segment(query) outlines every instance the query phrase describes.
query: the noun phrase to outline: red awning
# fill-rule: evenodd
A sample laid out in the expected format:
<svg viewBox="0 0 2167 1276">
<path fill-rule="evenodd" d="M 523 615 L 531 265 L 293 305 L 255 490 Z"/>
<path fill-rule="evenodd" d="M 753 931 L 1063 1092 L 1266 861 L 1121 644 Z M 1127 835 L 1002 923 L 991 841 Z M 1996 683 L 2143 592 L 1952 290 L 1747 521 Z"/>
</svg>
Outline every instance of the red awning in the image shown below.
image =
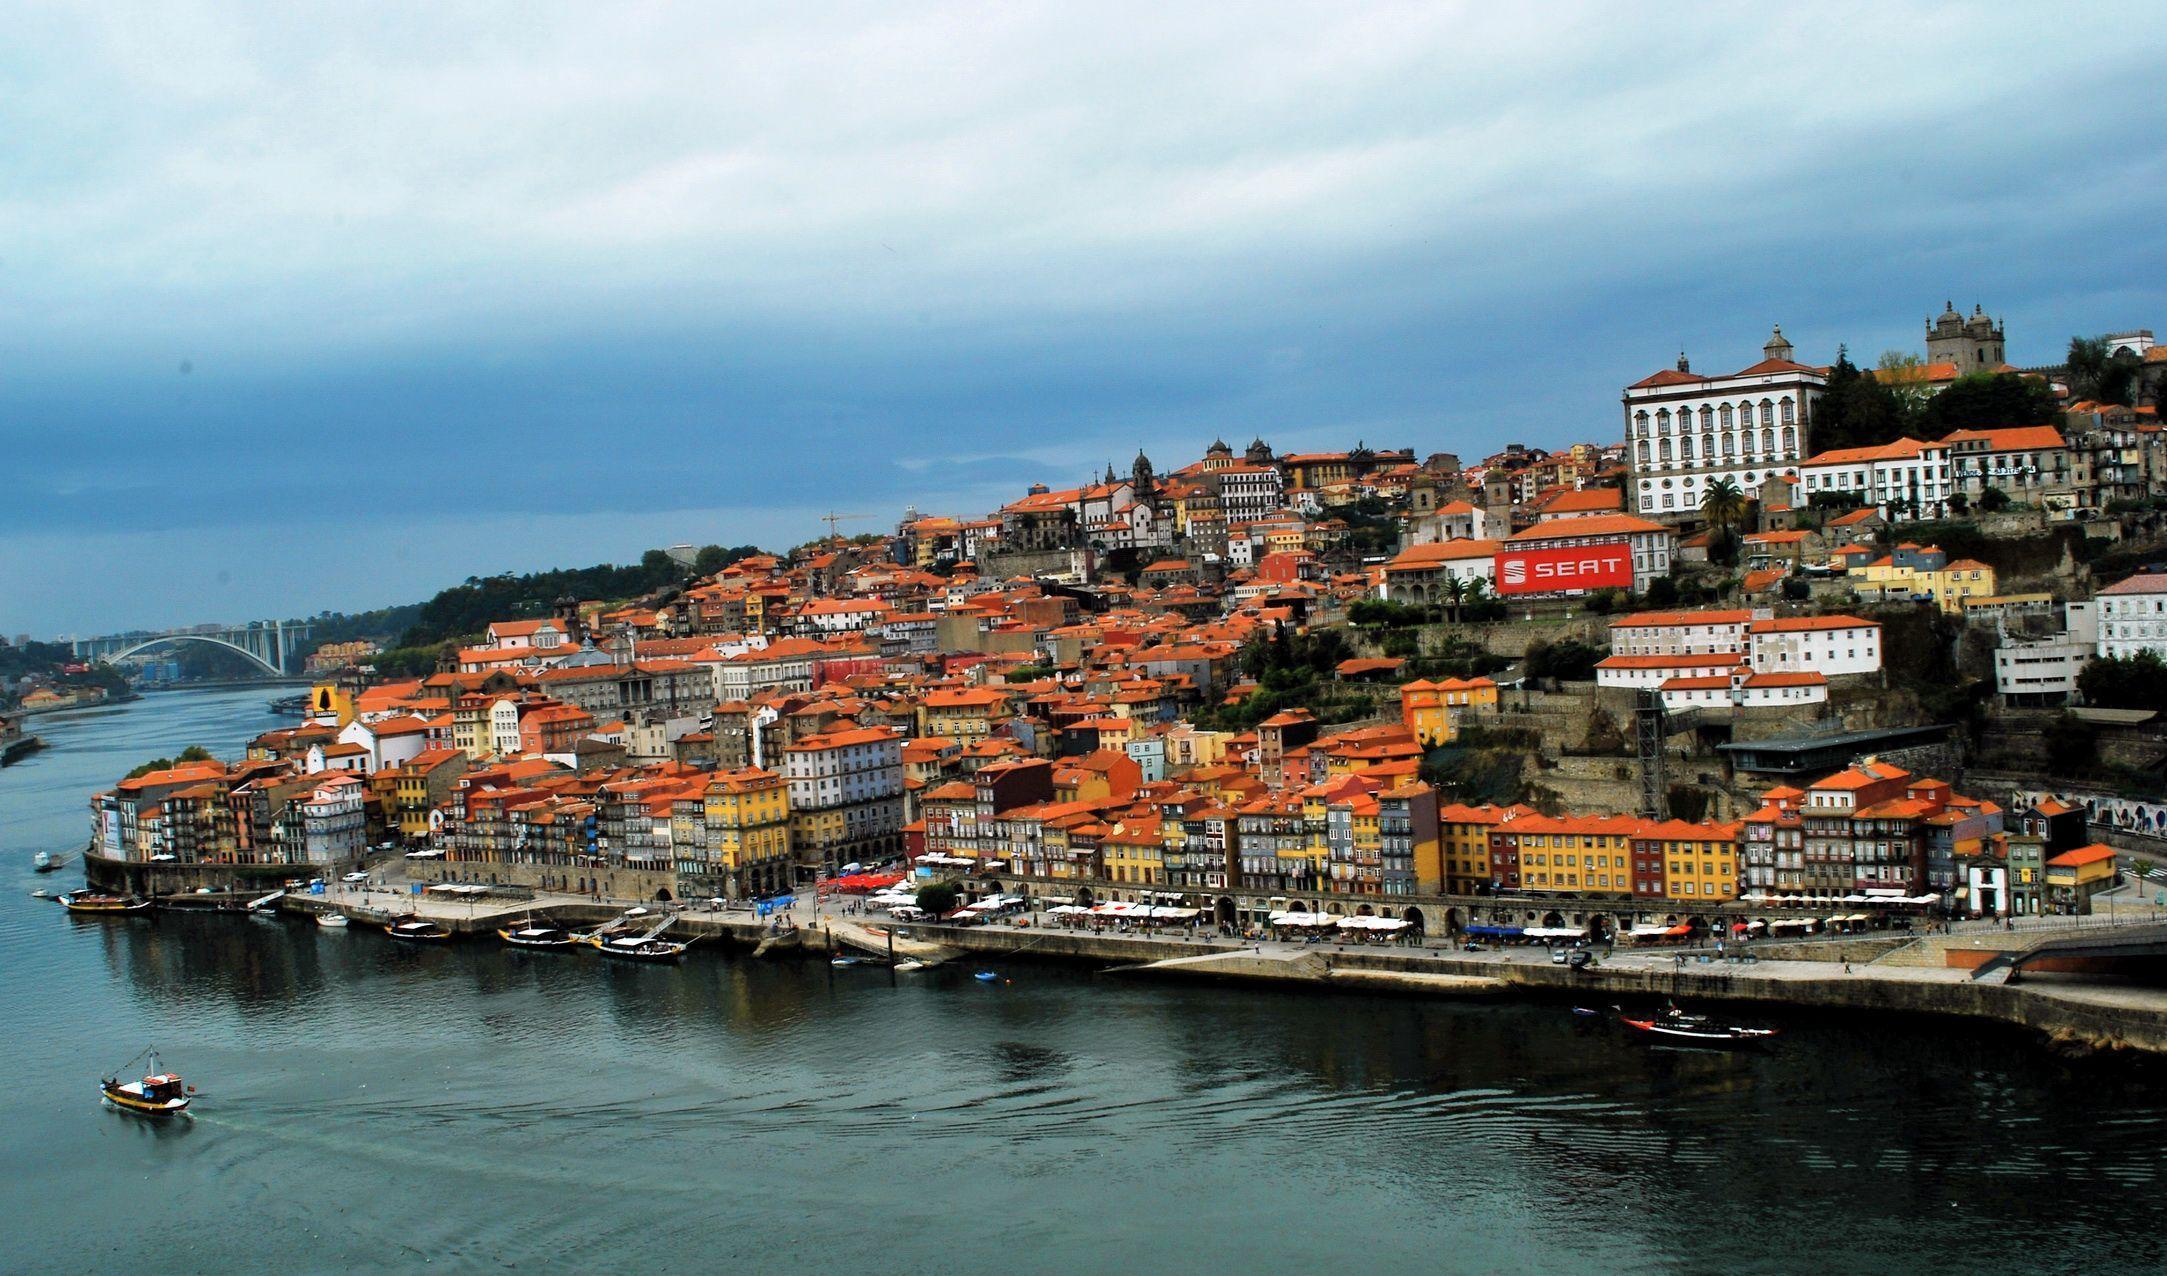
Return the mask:
<svg viewBox="0 0 2167 1276">
<path fill-rule="evenodd" d="M 1668 936 L 1678 937 L 1689 935 L 1692 930 L 1691 924 L 1682 923 L 1672 927 L 1664 933 Z"/>
</svg>

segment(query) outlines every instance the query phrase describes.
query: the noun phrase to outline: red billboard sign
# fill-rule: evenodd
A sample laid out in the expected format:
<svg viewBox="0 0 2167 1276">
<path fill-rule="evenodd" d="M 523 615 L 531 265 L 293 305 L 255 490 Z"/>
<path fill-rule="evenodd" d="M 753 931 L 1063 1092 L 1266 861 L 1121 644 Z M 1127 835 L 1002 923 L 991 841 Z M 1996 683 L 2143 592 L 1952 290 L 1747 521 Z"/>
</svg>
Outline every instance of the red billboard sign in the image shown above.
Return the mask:
<svg viewBox="0 0 2167 1276">
<path fill-rule="evenodd" d="M 1495 592 L 1500 595 L 1531 594 L 1616 587 L 1630 590 L 1633 584 L 1633 563 L 1629 545 L 1617 543 L 1559 548 L 1502 551 L 1495 556 Z"/>
</svg>

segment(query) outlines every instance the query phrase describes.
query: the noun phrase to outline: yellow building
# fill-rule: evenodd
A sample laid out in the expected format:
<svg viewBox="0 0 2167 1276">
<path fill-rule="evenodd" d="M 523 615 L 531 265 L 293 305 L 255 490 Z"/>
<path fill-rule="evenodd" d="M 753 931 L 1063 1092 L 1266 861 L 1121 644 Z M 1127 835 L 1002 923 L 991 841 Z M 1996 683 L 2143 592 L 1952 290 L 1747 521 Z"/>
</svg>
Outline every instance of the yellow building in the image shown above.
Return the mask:
<svg viewBox="0 0 2167 1276">
<path fill-rule="evenodd" d="M 1633 835 L 1645 822 L 1632 817 L 1616 816 L 1550 817 L 1532 813 L 1515 819 L 1501 829 L 1517 849 L 1519 886 L 1527 889 L 1627 896 L 1633 892 L 1630 858 Z"/>
<path fill-rule="evenodd" d="M 732 898 L 769 895 L 788 887 L 793 844 L 792 820 L 784 777 L 760 768 L 748 767 L 717 773 L 706 787 L 704 809 L 707 857 Z M 841 810 L 821 814 L 839 825 L 843 818 Z"/>
<path fill-rule="evenodd" d="M 1145 820 L 1120 825 L 1105 835 L 1100 845 L 1100 856 L 1105 877 L 1118 884 L 1154 887 L 1164 883 L 1161 821 Z"/>
<path fill-rule="evenodd" d="M 988 688 L 936 689 L 925 694 L 920 735 L 949 737 L 965 743 L 987 738 L 997 724 L 1010 716 L 1008 697 L 1000 691 Z"/>
<path fill-rule="evenodd" d="M 1855 595 L 1875 599 L 1931 599 L 1941 611 L 1953 614 L 1964 611 L 1967 600 L 1987 599 L 1996 595 L 1996 574 L 1993 568 L 1976 560 L 1962 559 L 1950 563 L 1938 548 L 1900 545 L 1890 554 L 1847 570 L 1847 578 Z"/>
<path fill-rule="evenodd" d="M 1449 804 L 1439 810 L 1439 839 L 1445 888 L 1448 893 L 1465 894 L 1490 888 L 1494 882 L 1491 861 L 1491 834 L 1511 819 L 1530 810 L 1524 807 L 1472 806 Z"/>
<path fill-rule="evenodd" d="M 1494 709 L 1498 702 L 1498 688 L 1494 681 L 1485 676 L 1468 679 L 1448 678 L 1436 681 L 1420 679 L 1401 685 L 1402 724 L 1423 744 L 1429 746 L 1448 743 L 1456 738 L 1459 722 L 1468 710 L 1482 708 Z"/>
<path fill-rule="evenodd" d="M 1680 820 L 1644 821 L 1633 839 L 1636 876 L 1640 894 L 1652 894 L 1659 881 L 1663 897 L 1683 905 L 1730 901 L 1741 894 L 1738 858 L 1739 823 L 1690 823 Z"/>
</svg>

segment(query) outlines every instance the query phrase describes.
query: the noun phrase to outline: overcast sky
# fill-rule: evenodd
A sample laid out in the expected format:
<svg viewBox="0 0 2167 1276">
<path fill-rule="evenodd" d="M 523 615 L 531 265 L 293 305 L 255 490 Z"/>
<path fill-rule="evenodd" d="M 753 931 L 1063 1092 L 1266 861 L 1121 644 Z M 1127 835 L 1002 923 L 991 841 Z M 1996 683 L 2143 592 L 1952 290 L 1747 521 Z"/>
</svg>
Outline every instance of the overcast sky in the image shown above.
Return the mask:
<svg viewBox="0 0 2167 1276">
<path fill-rule="evenodd" d="M 2089 6 L 2084 39 L 2058 38 L 2037 6 L 1681 6 L 924 4 L 908 5 L 157 5 L 12 5 L 0 72 L 0 631 L 49 634 L 298 614 L 416 600 L 471 574 L 630 559 L 654 544 L 806 540 L 824 509 L 876 516 L 844 530 L 888 527 L 903 508 L 978 513 L 1040 478 L 1068 482 L 1144 446 L 1163 467 L 1193 459 L 1214 434 L 1287 446 L 1409 445 L 1422 452 L 1619 437 L 1619 387 L 1688 351 L 1702 372 L 1747 365 L 1776 321 L 1810 360 L 1920 346 L 1920 323 L 1949 299 L 2006 316 L 2013 361 L 2052 361 L 2072 333 L 2166 326 L 2166 32 L 2148 5 Z"/>
</svg>

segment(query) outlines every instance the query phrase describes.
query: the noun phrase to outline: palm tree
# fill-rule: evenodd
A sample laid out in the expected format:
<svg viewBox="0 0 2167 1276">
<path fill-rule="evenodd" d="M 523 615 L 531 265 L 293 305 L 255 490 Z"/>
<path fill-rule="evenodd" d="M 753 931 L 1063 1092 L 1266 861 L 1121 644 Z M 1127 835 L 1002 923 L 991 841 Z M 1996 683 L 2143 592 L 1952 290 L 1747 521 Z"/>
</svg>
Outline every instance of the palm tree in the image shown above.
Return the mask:
<svg viewBox="0 0 2167 1276">
<path fill-rule="evenodd" d="M 1730 529 L 1743 519 L 1746 511 L 1746 499 L 1734 480 L 1726 475 L 1710 485 L 1704 494 L 1700 509 L 1710 528 L 1718 532 Z"/>
<path fill-rule="evenodd" d="M 1454 624 L 1459 622 L 1461 605 L 1467 596 L 1468 581 L 1456 576 L 1448 575 L 1442 587 L 1443 599 L 1450 619 Z"/>
</svg>

